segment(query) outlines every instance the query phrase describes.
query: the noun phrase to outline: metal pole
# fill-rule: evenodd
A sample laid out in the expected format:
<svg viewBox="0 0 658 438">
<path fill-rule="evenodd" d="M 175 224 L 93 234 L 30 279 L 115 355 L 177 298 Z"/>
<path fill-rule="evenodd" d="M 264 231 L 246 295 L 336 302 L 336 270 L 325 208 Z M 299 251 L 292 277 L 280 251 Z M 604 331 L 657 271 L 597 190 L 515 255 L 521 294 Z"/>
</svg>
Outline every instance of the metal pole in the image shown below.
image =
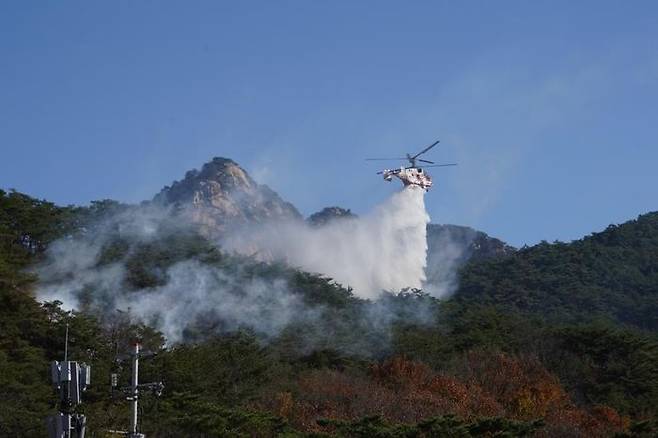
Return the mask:
<svg viewBox="0 0 658 438">
<path fill-rule="evenodd" d="M 65 429 L 65 438 L 71 438 L 71 415 L 70 408 L 68 400 L 70 396 L 68 389 L 69 389 L 70 382 L 66 382 L 65 387 L 66 400 L 64 403 L 65 406 L 64 411 L 66 428 Z M 69 367 L 68 360 L 68 344 L 69 324 L 66 322 L 65 341 L 64 362 L 65 366 Z"/>
<path fill-rule="evenodd" d="M 66 323 L 65 342 L 64 361 L 65 363 L 68 359 L 67 360 L 68 349 L 68 339 L 69 325 L 70 324 Z"/>
<path fill-rule="evenodd" d="M 132 380 L 131 384 L 132 388 L 132 412 L 131 433 L 131 437 L 137 437 L 138 407 L 138 396 L 139 392 L 138 387 L 138 377 L 139 355 L 140 346 L 139 343 L 135 343 L 135 346 L 133 359 Z"/>
<path fill-rule="evenodd" d="M 65 416 L 65 438 L 71 438 L 71 415 L 68 413 L 66 413 Z"/>
</svg>

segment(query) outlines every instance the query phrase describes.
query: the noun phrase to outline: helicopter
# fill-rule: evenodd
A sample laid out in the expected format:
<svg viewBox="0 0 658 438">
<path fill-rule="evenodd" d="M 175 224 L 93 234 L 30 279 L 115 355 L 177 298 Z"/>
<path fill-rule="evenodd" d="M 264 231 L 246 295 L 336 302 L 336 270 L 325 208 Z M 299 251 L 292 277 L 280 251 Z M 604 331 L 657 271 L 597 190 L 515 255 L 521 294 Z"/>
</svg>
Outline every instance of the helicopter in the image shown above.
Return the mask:
<svg viewBox="0 0 658 438">
<path fill-rule="evenodd" d="M 405 160 L 409 161 L 410 166 L 406 167 L 402 166 L 398 169 L 387 169 L 377 172 L 378 175 L 383 175 L 384 180 L 391 182 L 393 175 L 400 179 L 405 186 L 416 186 L 428 191 L 432 184 L 432 178 L 422 169 L 430 167 L 443 167 L 456 166 L 458 163 L 436 164 L 432 161 L 419 158 L 419 156 L 427 152 L 438 144 L 440 140 L 437 141 L 428 146 L 421 151 L 414 155 L 407 153 L 406 157 L 398 158 L 367 158 L 366 161 L 380 161 Z M 430 165 L 417 165 L 417 162 L 427 163 Z"/>
</svg>

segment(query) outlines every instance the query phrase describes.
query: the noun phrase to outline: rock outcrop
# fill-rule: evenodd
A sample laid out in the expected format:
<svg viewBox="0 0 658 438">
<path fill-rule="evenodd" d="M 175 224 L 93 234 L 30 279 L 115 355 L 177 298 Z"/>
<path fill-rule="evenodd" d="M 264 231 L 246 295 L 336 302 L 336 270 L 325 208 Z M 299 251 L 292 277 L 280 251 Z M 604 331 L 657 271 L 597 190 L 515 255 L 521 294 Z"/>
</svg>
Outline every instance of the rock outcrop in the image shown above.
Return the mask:
<svg viewBox="0 0 658 438">
<path fill-rule="evenodd" d="M 342 208 L 340 207 L 334 206 L 332 207 L 326 207 L 320 211 L 313 214 L 307 219 L 308 223 L 314 226 L 322 226 L 327 224 L 335 220 L 350 219 L 357 218 L 357 215 L 353 214 L 351 210 Z"/>
<path fill-rule="evenodd" d="M 266 222 L 276 220 L 302 220 L 302 216 L 293 205 L 285 201 L 275 192 L 267 186 L 259 184 L 252 179 L 247 172 L 231 159 L 217 157 L 203 165 L 201 169 L 188 171 L 183 179 L 163 188 L 154 198 L 154 202 L 167 206 L 171 206 L 199 226 L 204 233 L 210 235 L 220 234 L 231 226 Z"/>
</svg>

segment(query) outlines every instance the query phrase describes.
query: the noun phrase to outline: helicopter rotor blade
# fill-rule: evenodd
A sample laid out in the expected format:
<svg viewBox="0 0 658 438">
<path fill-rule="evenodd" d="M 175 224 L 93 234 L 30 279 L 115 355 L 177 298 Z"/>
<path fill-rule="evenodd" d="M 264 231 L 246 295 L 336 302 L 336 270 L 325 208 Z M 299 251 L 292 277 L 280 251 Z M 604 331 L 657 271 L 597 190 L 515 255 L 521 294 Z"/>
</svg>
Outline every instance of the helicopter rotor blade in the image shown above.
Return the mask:
<svg viewBox="0 0 658 438">
<path fill-rule="evenodd" d="M 418 159 L 418 161 L 431 164 L 435 164 L 434 162 L 427 160 L 422 159 Z"/>
<path fill-rule="evenodd" d="M 412 157 L 410 158 L 414 159 L 421 155 L 425 153 L 435 146 L 441 141 L 439 140 L 438 140 L 432 144 L 424 149 L 423 150 Z"/>
<path fill-rule="evenodd" d="M 424 168 L 441 167 L 457 166 L 459 164 L 455 163 L 450 163 L 448 164 L 440 164 L 436 165 L 422 166 Z"/>
<path fill-rule="evenodd" d="M 365 161 L 403 161 L 407 159 L 405 158 L 391 158 L 385 159 L 387 158 L 382 158 L 380 159 L 365 159 Z"/>
</svg>

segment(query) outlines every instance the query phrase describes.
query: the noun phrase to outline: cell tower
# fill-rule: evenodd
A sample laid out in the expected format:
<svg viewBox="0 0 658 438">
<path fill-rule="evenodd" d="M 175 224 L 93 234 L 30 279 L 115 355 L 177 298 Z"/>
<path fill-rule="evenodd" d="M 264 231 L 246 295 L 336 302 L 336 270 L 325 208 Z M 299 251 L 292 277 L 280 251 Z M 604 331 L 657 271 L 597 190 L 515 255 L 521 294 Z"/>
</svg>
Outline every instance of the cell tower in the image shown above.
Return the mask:
<svg viewBox="0 0 658 438">
<path fill-rule="evenodd" d="M 75 412 L 77 406 L 81 401 L 81 393 L 85 391 L 90 384 L 91 370 L 90 366 L 74 361 L 68 361 L 68 323 L 66 327 L 64 360 L 60 362 L 54 360 L 51 365 L 52 384 L 59 393 L 59 402 L 60 412 L 48 418 L 48 432 L 50 438 L 84 438 L 86 426 L 86 417 Z"/>
</svg>

